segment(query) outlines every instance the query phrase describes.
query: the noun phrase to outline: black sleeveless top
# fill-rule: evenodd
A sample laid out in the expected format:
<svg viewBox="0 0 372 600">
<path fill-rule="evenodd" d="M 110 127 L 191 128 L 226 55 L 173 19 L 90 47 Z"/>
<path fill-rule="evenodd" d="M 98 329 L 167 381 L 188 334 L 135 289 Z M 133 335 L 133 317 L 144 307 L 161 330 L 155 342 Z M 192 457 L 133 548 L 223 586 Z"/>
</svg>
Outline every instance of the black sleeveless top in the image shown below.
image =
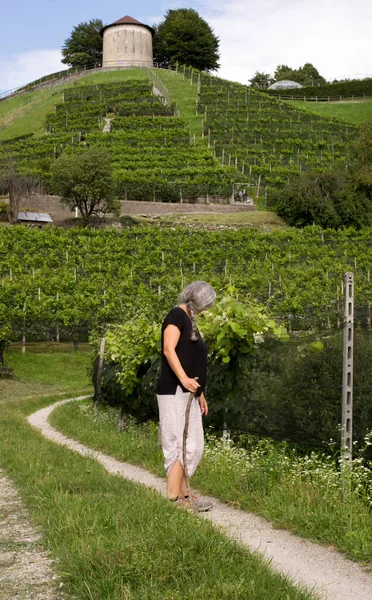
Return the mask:
<svg viewBox="0 0 372 600">
<path fill-rule="evenodd" d="M 179 307 L 175 307 L 168 313 L 163 322 L 161 336 L 161 346 L 162 350 L 161 363 L 161 372 L 157 384 L 156 393 L 159 395 L 171 395 L 176 393 L 177 386 L 180 386 L 184 392 L 187 392 L 171 368 L 164 354 L 164 332 L 169 323 L 177 326 L 181 333 L 178 343 L 175 349 L 176 353 L 185 372 L 189 378 L 193 378 L 198 377 L 198 382 L 200 385 L 196 393 L 198 397 L 204 390 L 206 382 L 207 366 L 207 348 L 205 342 L 197 331 L 197 341 L 191 341 L 192 327 L 191 320 L 184 310 Z"/>
</svg>

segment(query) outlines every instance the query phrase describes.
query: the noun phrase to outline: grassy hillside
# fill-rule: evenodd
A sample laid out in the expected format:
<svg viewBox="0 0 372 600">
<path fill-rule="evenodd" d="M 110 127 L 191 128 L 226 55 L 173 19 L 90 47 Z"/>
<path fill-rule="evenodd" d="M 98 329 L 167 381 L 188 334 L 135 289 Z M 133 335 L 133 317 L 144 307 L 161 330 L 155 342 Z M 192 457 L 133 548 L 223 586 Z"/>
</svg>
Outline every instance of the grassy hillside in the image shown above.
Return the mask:
<svg viewBox="0 0 372 600">
<path fill-rule="evenodd" d="M 21 112 L 20 97 L 0 103 L 5 128 L 0 133 L 0 158 L 11 154 L 20 160 L 22 172 L 37 175 L 47 191 L 53 193 L 50 178 L 50 165 L 63 152 L 74 152 L 82 147 L 105 146 L 112 157 L 118 196 L 122 198 L 175 201 L 193 199 L 202 196 L 229 198 L 240 190 L 254 197 L 262 195 L 266 189 L 283 185 L 291 175 L 314 169 L 325 169 L 335 165 L 343 168 L 351 158 L 353 141 L 358 133 L 358 127 L 340 120 L 314 114 L 253 90 L 248 87 L 187 69 L 177 73 L 158 69 L 131 69 L 119 71 L 88 74 L 67 85 L 44 92 L 35 92 L 24 97 L 30 101 Z M 105 133 L 101 132 L 108 118 L 112 131 Z M 11 142 L 13 138 L 23 135 L 32 136 Z M 14 123 L 6 125 L 13 114 Z"/>
<path fill-rule="evenodd" d="M 263 209 L 261 210 L 251 211 L 225 213 L 209 213 L 203 212 L 199 213 L 177 214 L 170 214 L 155 220 L 156 224 L 162 224 L 178 226 L 179 225 L 191 226 L 196 228 L 201 227 L 205 229 L 213 230 L 219 226 L 240 227 L 247 227 L 260 229 L 266 232 L 285 230 L 288 227 L 282 219 L 273 212 Z M 148 223 L 150 219 L 144 219 L 140 217 L 136 220 L 143 223 Z"/>
<path fill-rule="evenodd" d="M 38 177 L 47 192 L 54 192 L 49 172 L 52 162 L 65 152 L 72 153 L 86 147 L 105 147 L 112 160 L 114 177 L 118 196 L 125 199 L 176 201 L 204 196 L 230 198 L 233 185 L 239 178 L 234 167 L 221 166 L 200 138 L 191 132 L 187 121 L 175 116 L 178 112 L 167 89 L 161 84 L 165 97 L 159 89 L 155 88 L 152 73 L 144 68 L 110 73 L 100 73 L 87 76 L 66 87 L 59 89 L 59 100 L 52 112 L 44 114 L 43 126 L 46 133 L 7 141 L 0 145 L 0 158 L 11 154 L 19 160 L 22 172 Z M 102 132 L 105 124 L 110 125 L 110 131 Z M 17 124 L 22 127 L 23 118 Z"/>
<path fill-rule="evenodd" d="M 223 165 L 234 165 L 244 178 L 244 181 L 255 189 L 260 186 L 276 187 L 285 183 L 290 175 L 316 169 L 325 169 L 335 165 L 344 168 L 353 152 L 353 142 L 359 130 L 356 126 L 337 119 L 314 115 L 306 111 L 297 109 L 283 101 L 278 100 L 239 84 L 202 74 L 199 81 L 190 71 L 186 71 L 186 76 L 191 78 L 199 88 L 197 111 L 203 117 L 203 131 L 208 144 Z"/>
<path fill-rule="evenodd" d="M 318 102 L 290 101 L 289 104 L 297 108 L 303 109 L 318 115 L 323 115 L 327 117 L 333 117 L 341 119 L 357 125 L 361 125 L 366 122 L 372 119 L 372 101 L 337 102 L 332 103 L 322 102 Z"/>
<path fill-rule="evenodd" d="M 55 90 L 29 92 L 0 102 L 0 140 L 9 140 L 26 134 L 41 133 L 44 131 L 44 123 L 46 114 L 53 109 L 55 104 L 60 97 L 60 91 Z"/>
<path fill-rule="evenodd" d="M 197 78 L 195 80 L 193 85 L 182 73 L 178 74 L 170 70 L 158 69 L 152 69 L 152 73 L 155 83 L 159 81 L 165 85 L 170 97 L 176 102 L 180 116 L 188 122 L 191 132 L 200 138 L 202 134 L 202 122 L 203 118 L 201 114 L 196 114 L 196 107 L 198 96 L 198 89 L 196 84 Z"/>
<path fill-rule="evenodd" d="M 44 127 L 46 116 L 54 107 L 57 103 L 61 102 L 63 91 L 89 85 L 111 83 L 125 81 L 129 79 L 148 79 L 147 72 L 143 69 L 132 69 L 128 70 L 109 72 L 90 73 L 80 77 L 71 83 L 55 87 L 49 90 L 42 90 L 24 93 L 0 102 L 0 140 L 8 140 L 23 135 L 35 133 L 39 134 L 44 132 Z"/>
</svg>

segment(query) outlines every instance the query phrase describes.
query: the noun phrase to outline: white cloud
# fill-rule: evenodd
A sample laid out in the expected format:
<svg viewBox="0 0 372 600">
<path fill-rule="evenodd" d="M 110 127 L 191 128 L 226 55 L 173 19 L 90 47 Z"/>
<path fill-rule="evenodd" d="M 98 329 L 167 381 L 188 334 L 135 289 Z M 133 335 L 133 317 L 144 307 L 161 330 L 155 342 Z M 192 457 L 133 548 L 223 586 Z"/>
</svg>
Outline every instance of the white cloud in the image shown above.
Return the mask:
<svg viewBox="0 0 372 600">
<path fill-rule="evenodd" d="M 295 69 L 307 62 L 312 62 L 327 79 L 339 78 L 347 76 L 365 76 L 372 73 L 371 52 L 372 48 L 370 28 L 372 17 L 372 3 L 368 0 L 340 0 L 336 3 L 332 0 L 232 0 L 228 3 L 223 0 L 199 0 L 197 9 L 213 28 L 220 40 L 221 60 L 221 68 L 218 74 L 223 78 L 235 80 L 245 83 L 257 71 L 273 72 L 278 64 L 287 64 Z"/>
<path fill-rule="evenodd" d="M 39 50 L 13 55 L 7 58 L 0 55 L 0 91 L 6 91 L 26 84 L 44 76 L 67 68 L 67 66 L 61 63 L 62 56 L 60 50 Z"/>
</svg>

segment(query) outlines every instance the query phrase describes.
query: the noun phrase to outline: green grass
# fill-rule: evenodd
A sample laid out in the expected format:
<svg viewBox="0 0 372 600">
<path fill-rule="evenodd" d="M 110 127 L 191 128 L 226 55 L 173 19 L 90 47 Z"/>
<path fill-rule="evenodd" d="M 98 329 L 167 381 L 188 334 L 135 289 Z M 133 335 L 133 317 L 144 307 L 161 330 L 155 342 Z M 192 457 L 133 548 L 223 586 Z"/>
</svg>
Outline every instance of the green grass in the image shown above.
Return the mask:
<svg viewBox="0 0 372 600">
<path fill-rule="evenodd" d="M 182 75 L 169 70 L 161 69 L 154 70 L 154 72 L 163 82 L 166 86 L 172 99 L 176 102 L 181 117 L 188 121 L 191 133 L 196 135 L 196 137 L 201 137 L 202 131 L 202 115 L 196 115 L 197 85 L 191 85 L 187 79 L 184 80 Z"/>
<path fill-rule="evenodd" d="M 73 393 L 77 390 L 88 393 L 91 389 L 91 385 L 87 375 L 90 364 L 90 353 L 84 345 L 78 352 L 72 352 L 72 343 L 67 349 L 67 344 L 61 344 L 61 350 L 56 343 L 53 352 L 50 346 L 44 345 L 37 345 L 32 349 L 28 349 L 24 355 L 18 347 L 5 353 L 5 366 L 14 368 L 15 378 L 0 378 L 0 404 L 6 404 L 11 401 L 30 396 L 38 396 Z"/>
<path fill-rule="evenodd" d="M 21 111 L 21 105 L 22 95 L 16 98 L 3 101 L 0 106 L 3 111 L 2 119 L 0 116 L 0 128 L 2 122 L 6 123 L 11 115 L 13 121 L 13 111 L 16 110 L 14 122 L 0 130 L 0 140 L 8 140 L 22 135 L 36 133 L 43 133 L 45 117 L 47 113 L 53 111 L 56 103 L 60 102 L 61 98 L 61 92 L 59 88 L 55 88 L 51 90 L 31 92 L 24 95 L 31 101 Z M 18 108 L 13 107 L 17 100 Z"/>
<path fill-rule="evenodd" d="M 241 227 L 244 226 L 262 229 L 266 231 L 272 231 L 283 230 L 288 227 L 283 220 L 274 213 L 269 211 L 245 211 L 247 212 L 225 213 L 200 213 L 172 214 L 168 215 L 156 220 L 157 223 L 161 222 L 176 225 L 182 224 L 189 225 L 195 224 L 199 225 L 216 226 L 221 225 Z"/>
<path fill-rule="evenodd" d="M 276 526 L 286 528 L 304 537 L 326 544 L 331 544 L 354 560 L 370 562 L 372 554 L 372 515 L 368 503 L 347 487 L 343 491 L 338 474 L 328 462 L 324 464 L 314 456 L 308 461 L 298 457 L 288 448 L 264 441 L 252 450 L 248 462 L 253 464 L 247 468 L 247 456 L 232 448 L 220 448 L 218 443 L 211 443 L 207 449 L 204 458 L 193 479 L 193 485 L 205 493 L 209 493 L 243 509 L 255 512 L 273 521 Z M 97 419 L 88 403 L 75 403 L 58 408 L 51 417 L 51 421 L 59 430 L 93 448 L 101 450 L 120 459 L 144 466 L 159 476 L 163 473 L 163 462 L 161 450 L 157 442 L 157 428 L 153 423 L 142 426 L 132 426 L 125 432 L 117 433 L 112 410 Z"/>
<path fill-rule="evenodd" d="M 27 415 L 59 398 L 52 391 L 54 385 L 58 391 L 64 387 L 67 395 L 80 393 L 88 384 L 84 371 L 85 365 L 67 365 L 64 353 L 53 353 L 49 366 L 41 354 L 9 353 L 21 381 L 28 382 L 29 395 L 37 393 L 40 382 L 49 386 L 51 396 L 22 398 L 24 390 L 8 390 L 13 402 L 3 402 L 0 414 L 0 463 L 19 490 L 35 524 L 41 528 L 45 545 L 57 561 L 56 565 L 64 581 L 63 598 L 85 600 L 218 600 L 222 598 L 248 600 L 311 600 L 315 596 L 294 587 L 283 577 L 273 573 L 260 557 L 230 541 L 209 523 L 175 508 L 155 492 L 108 474 L 98 463 L 48 441 L 28 425 L 25 419 Z"/>
<path fill-rule="evenodd" d="M 349 122 L 355 124 L 360 125 L 372 119 L 372 101 L 358 102 L 336 102 L 332 103 L 322 102 L 317 102 L 291 101 L 288 103 L 299 109 L 300 108 L 318 115 L 323 115 L 327 117 L 335 117 Z"/>
<path fill-rule="evenodd" d="M 18 110 L 23 107 L 27 107 L 36 97 L 41 97 L 42 93 L 32 92 L 29 92 L 22 94 L 0 101 L 0 127 L 1 125 L 1 117 L 15 110 Z"/>
<path fill-rule="evenodd" d="M 70 84 L 64 86 L 65 89 L 79 87 L 83 85 L 105 84 L 124 81 L 131 79 L 148 80 L 148 74 L 146 68 L 134 68 L 130 69 L 92 73 L 81 77 Z"/>
</svg>

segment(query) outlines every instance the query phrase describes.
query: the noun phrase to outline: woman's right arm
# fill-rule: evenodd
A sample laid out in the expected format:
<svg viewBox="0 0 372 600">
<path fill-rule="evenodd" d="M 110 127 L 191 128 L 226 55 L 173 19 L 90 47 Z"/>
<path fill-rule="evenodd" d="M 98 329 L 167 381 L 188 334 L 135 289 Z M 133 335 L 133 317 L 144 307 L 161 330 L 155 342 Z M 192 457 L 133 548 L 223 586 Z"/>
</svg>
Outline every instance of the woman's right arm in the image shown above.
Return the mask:
<svg viewBox="0 0 372 600">
<path fill-rule="evenodd" d="M 176 353 L 175 349 L 178 343 L 181 333 L 177 326 L 169 324 L 164 331 L 163 338 L 163 351 L 169 365 L 183 386 L 185 388 L 189 391 L 195 393 L 200 385 L 196 380 L 188 377 L 185 372 Z"/>
</svg>

